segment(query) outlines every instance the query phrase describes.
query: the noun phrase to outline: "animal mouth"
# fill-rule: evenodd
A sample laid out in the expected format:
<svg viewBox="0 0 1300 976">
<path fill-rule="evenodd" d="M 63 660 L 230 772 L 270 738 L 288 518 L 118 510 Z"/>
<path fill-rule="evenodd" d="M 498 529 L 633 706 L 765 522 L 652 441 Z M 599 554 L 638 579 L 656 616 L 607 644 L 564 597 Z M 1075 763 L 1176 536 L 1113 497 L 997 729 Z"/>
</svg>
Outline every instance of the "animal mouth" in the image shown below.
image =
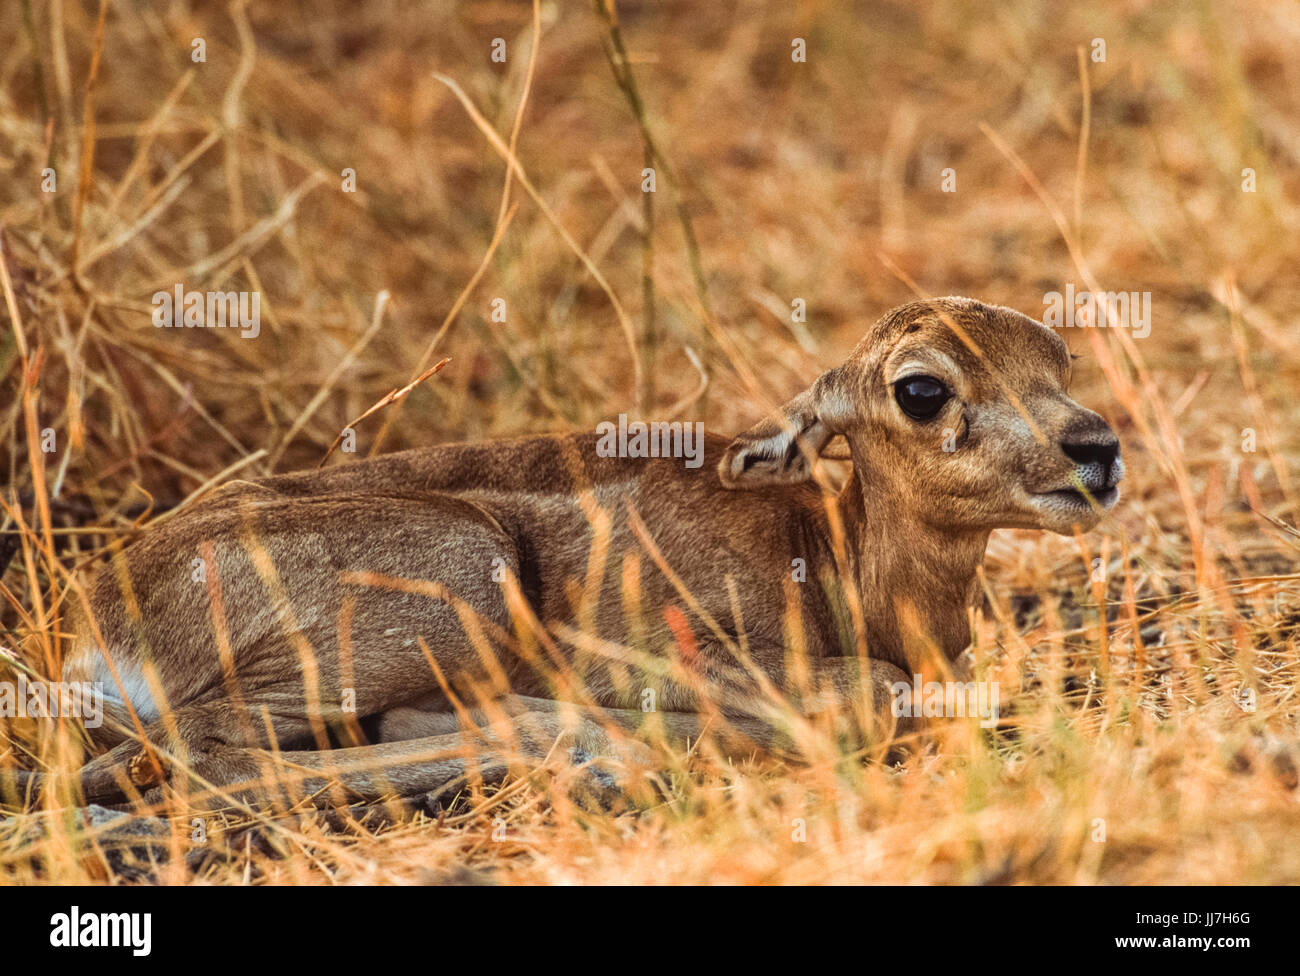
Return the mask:
<svg viewBox="0 0 1300 976">
<path fill-rule="evenodd" d="M 1054 502 L 1078 509 L 1088 509 L 1099 508 L 1105 511 L 1113 508 L 1118 499 L 1119 490 L 1114 484 L 1103 488 L 1085 489 L 1073 487 L 1038 493 L 1034 493 L 1036 498 Z"/>
</svg>

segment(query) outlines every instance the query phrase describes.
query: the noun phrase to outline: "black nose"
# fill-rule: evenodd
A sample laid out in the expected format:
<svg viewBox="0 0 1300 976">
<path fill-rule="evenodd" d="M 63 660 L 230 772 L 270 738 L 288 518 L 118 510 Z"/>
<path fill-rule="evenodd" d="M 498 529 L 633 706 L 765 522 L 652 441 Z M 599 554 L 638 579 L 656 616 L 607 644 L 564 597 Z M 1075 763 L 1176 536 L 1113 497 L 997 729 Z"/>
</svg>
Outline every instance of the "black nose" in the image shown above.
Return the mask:
<svg viewBox="0 0 1300 976">
<path fill-rule="evenodd" d="M 1093 463 L 1099 464 L 1103 471 L 1107 471 L 1117 458 L 1120 451 L 1120 446 L 1117 439 L 1098 443 L 1073 443 L 1062 441 L 1061 447 L 1065 454 L 1076 463 L 1085 465 Z"/>
</svg>

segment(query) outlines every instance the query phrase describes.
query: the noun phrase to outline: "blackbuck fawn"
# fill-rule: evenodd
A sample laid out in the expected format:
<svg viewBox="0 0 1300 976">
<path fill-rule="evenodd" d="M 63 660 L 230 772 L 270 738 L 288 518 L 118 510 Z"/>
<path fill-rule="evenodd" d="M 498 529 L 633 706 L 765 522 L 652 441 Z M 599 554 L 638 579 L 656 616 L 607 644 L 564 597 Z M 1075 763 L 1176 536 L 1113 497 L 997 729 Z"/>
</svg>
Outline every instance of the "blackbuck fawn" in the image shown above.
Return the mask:
<svg viewBox="0 0 1300 976">
<path fill-rule="evenodd" d="M 562 749 L 580 756 L 626 758 L 648 726 L 675 740 L 716 733 L 729 750 L 789 741 L 788 715 L 850 714 L 859 733 L 880 743 L 916 724 L 895 714 L 893 685 L 958 660 L 970 641 L 968 609 L 991 530 L 1004 527 L 1086 531 L 1115 505 L 1123 469 L 1118 441 L 1106 422 L 1067 396 L 1072 358 L 1057 333 L 1010 309 L 952 298 L 903 305 L 878 320 L 844 363 L 824 373 L 773 416 L 732 439 L 705 437 L 703 466 L 679 458 L 601 457 L 596 434 L 570 434 L 413 450 L 321 470 L 229 484 L 159 525 L 106 563 L 92 584 L 66 658 L 64 680 L 102 683 L 108 720 L 91 734 L 105 751 L 79 771 L 85 801 L 119 802 L 184 780 L 238 791 L 296 778 L 297 791 L 338 799 L 420 794 Z M 847 446 L 852 474 L 833 485 L 819 456 L 838 435 Z M 23 785 L 36 786 L 49 774 L 29 773 Z"/>
</svg>

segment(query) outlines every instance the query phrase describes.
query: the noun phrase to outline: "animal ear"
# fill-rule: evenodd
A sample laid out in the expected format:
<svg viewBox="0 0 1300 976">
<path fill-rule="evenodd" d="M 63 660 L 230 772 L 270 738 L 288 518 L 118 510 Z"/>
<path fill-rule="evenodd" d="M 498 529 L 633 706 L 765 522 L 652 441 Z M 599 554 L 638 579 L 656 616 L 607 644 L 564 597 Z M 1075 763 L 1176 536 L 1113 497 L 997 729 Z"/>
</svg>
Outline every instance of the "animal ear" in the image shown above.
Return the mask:
<svg viewBox="0 0 1300 976">
<path fill-rule="evenodd" d="M 737 489 L 806 482 L 811 478 L 813 463 L 827 443 L 837 434 L 843 432 L 851 417 L 852 401 L 844 387 L 844 375 L 841 367 L 822 375 L 812 386 L 789 401 L 777 413 L 737 436 L 727 448 L 717 468 L 723 487 Z"/>
</svg>

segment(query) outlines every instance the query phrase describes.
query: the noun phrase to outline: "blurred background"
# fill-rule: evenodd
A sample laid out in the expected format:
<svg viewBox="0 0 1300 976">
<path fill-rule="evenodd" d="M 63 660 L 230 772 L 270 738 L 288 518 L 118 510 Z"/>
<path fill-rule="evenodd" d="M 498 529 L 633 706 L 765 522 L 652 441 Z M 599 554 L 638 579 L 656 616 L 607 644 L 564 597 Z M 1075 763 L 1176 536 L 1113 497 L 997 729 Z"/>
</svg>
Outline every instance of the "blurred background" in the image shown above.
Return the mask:
<svg viewBox="0 0 1300 976">
<path fill-rule="evenodd" d="M 1045 292 L 1088 287 L 1049 208 L 995 139 L 1018 157 L 1059 212 L 1100 288 L 1152 292 L 1153 330 L 1137 347 L 1156 391 L 1174 405 L 1186 452 L 1240 460 L 1240 428 L 1254 425 L 1230 325 L 1233 290 L 1269 431 L 1279 452 L 1296 447 L 1293 411 L 1300 85 L 1300 16 L 1293 5 L 1261 3 L 619 3 L 616 19 L 642 111 L 639 120 L 610 60 L 610 20 L 590 3 L 541 3 L 537 49 L 528 2 L 109 3 L 91 92 L 98 4 L 16 0 L 0 12 L 0 219 L 28 346 L 44 346 L 41 417 L 75 444 L 66 477 L 98 476 L 115 497 L 137 483 L 173 501 L 258 447 L 270 452 L 252 471 L 313 466 L 342 427 L 385 393 L 410 381 L 486 254 L 498 225 L 506 166 L 439 73 L 451 78 L 507 144 L 536 55 L 516 144 L 519 163 L 559 224 L 606 278 L 627 320 L 517 180 L 509 197 L 518 206 L 471 292 L 432 350 L 454 362 L 414 393 L 383 435 L 381 450 L 525 431 L 582 428 L 625 409 L 659 415 L 700 387 L 687 347 L 701 355 L 710 389 L 685 410 L 721 433 L 749 423 L 759 398 L 782 399 L 839 358 L 882 311 L 919 295 L 965 294 L 1041 317 Z M 231 332 L 154 330 L 150 297 L 182 281 L 187 289 L 258 291 L 264 326 L 254 341 Z M 1087 335 L 1070 330 L 1082 397 L 1107 399 Z M 643 168 L 656 168 L 647 292 Z M 646 387 L 636 390 L 626 324 L 636 329 Z M 13 335 L 0 348 L 6 389 L 15 392 Z M 374 450 L 382 417 L 358 429 L 358 453 Z M 379 291 L 393 296 L 377 330 L 369 332 Z M 44 167 L 56 173 L 57 192 L 41 192 Z M 1133 422 L 1112 402 L 1107 417 L 1122 427 Z M 642 121 L 660 155 L 647 163 Z M 693 262 L 684 221 L 699 245 Z"/>
</svg>

